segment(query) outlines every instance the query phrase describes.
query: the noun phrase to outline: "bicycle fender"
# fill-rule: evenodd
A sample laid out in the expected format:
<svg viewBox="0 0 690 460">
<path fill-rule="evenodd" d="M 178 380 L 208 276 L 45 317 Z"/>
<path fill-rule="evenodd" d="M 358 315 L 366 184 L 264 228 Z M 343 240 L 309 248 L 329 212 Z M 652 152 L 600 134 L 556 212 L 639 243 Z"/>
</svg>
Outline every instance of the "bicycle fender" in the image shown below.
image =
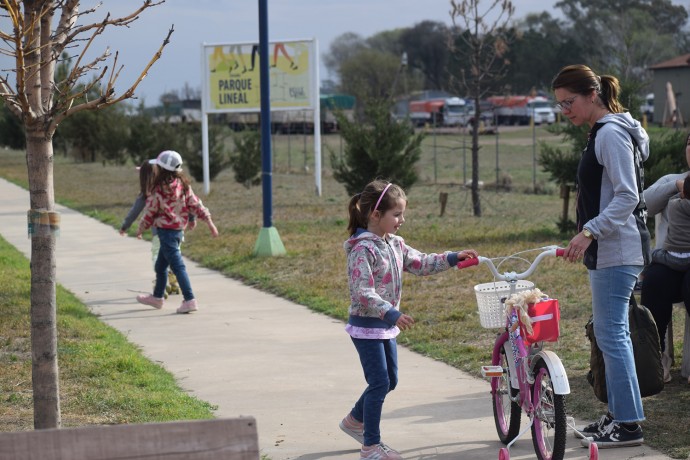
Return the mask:
<svg viewBox="0 0 690 460">
<path fill-rule="evenodd" d="M 547 350 L 540 350 L 532 362 L 532 372 L 541 359 L 543 360 L 549 371 L 555 393 L 561 395 L 565 395 L 570 393 L 570 388 L 568 378 L 564 367 L 559 357 L 553 351 Z"/>
<path fill-rule="evenodd" d="M 511 345 L 508 339 L 508 332 L 503 332 L 497 336 L 496 343 L 495 341 L 492 357 L 492 364 L 500 364 L 500 350 L 504 348 L 509 368 L 510 384 L 513 389 L 519 389 L 519 383 L 517 375 L 516 368 L 512 353 Z"/>
<path fill-rule="evenodd" d="M 517 373 L 516 366 L 513 358 L 512 352 L 511 345 L 510 341 L 506 340 L 503 345 L 506 355 L 509 358 L 507 359 L 509 366 L 509 371 L 511 387 L 514 389 L 520 389 Z"/>
</svg>

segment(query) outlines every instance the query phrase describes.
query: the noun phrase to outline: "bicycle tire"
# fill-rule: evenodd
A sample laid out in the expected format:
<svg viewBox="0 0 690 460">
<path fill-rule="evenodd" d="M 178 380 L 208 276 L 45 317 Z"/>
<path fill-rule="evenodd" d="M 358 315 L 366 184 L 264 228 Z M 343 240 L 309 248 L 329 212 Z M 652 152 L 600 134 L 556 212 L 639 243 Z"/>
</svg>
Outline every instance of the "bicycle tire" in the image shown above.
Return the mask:
<svg viewBox="0 0 690 460">
<path fill-rule="evenodd" d="M 532 387 L 532 400 L 534 408 L 534 422 L 531 427 L 533 444 L 538 460 L 562 460 L 565 452 L 567 427 L 566 422 L 565 395 L 555 394 L 549 369 L 542 360 L 535 368 L 535 381 Z"/>
<path fill-rule="evenodd" d="M 506 445 L 516 438 L 520 430 L 520 422 L 522 410 L 520 404 L 510 399 L 517 397 L 519 390 L 511 387 L 510 382 L 510 368 L 507 356 L 505 352 L 505 348 L 501 347 L 498 363 L 494 361 L 493 365 L 501 365 L 505 371 L 501 377 L 491 377 L 491 384 L 492 400 L 494 419 L 498 436 L 501 442 Z"/>
</svg>

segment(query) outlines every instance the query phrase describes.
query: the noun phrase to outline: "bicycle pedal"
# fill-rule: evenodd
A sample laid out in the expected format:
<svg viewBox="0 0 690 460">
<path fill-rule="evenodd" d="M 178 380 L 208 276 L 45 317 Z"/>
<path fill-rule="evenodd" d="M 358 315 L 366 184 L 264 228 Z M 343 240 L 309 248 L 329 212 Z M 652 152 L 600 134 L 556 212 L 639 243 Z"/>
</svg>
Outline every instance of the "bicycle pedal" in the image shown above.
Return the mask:
<svg viewBox="0 0 690 460">
<path fill-rule="evenodd" d="M 503 376 L 504 372 L 503 368 L 500 366 L 496 366 L 490 365 L 492 366 L 483 366 L 481 367 L 481 371 L 483 378 L 499 377 Z"/>
</svg>

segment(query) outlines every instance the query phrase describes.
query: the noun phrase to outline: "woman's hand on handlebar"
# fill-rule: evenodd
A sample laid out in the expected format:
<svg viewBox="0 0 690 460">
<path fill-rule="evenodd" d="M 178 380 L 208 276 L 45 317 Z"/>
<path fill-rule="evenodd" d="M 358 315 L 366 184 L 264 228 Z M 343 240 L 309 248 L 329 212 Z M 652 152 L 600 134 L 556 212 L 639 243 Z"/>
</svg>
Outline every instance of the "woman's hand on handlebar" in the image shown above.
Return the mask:
<svg viewBox="0 0 690 460">
<path fill-rule="evenodd" d="M 586 237 L 580 232 L 573 237 L 568 245 L 565 249 L 563 256 L 563 258 L 571 262 L 575 262 L 580 258 L 584 257 L 584 253 L 589 246 L 592 242 L 592 240 Z"/>
</svg>

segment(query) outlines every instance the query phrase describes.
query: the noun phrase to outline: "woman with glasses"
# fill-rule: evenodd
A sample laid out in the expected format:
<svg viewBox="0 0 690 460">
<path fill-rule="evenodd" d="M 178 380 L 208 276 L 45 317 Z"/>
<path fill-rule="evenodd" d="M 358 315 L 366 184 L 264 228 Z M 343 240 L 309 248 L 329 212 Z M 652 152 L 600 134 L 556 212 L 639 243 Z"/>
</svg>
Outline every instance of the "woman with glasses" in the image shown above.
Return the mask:
<svg viewBox="0 0 690 460">
<path fill-rule="evenodd" d="M 618 100 L 620 86 L 616 77 L 608 75 L 599 76 L 586 65 L 572 65 L 563 68 L 552 81 L 552 90 L 564 116 L 577 126 L 587 124 L 590 128 L 587 145 L 580 160 L 577 173 L 577 224 L 579 232 L 573 237 L 566 248 L 564 257 L 573 262 L 581 258 L 589 273 L 595 336 L 604 358 L 606 373 L 608 412 L 597 421 L 579 430 L 588 438 L 582 441 L 586 447 L 592 441 L 602 448 L 640 445 L 643 441 L 642 430 L 638 422 L 645 420 L 636 372 L 628 321 L 628 306 L 638 274 L 649 259 L 650 240 L 640 204 L 642 163 L 649 155 L 649 137 L 639 122 L 626 112 Z"/>
</svg>

